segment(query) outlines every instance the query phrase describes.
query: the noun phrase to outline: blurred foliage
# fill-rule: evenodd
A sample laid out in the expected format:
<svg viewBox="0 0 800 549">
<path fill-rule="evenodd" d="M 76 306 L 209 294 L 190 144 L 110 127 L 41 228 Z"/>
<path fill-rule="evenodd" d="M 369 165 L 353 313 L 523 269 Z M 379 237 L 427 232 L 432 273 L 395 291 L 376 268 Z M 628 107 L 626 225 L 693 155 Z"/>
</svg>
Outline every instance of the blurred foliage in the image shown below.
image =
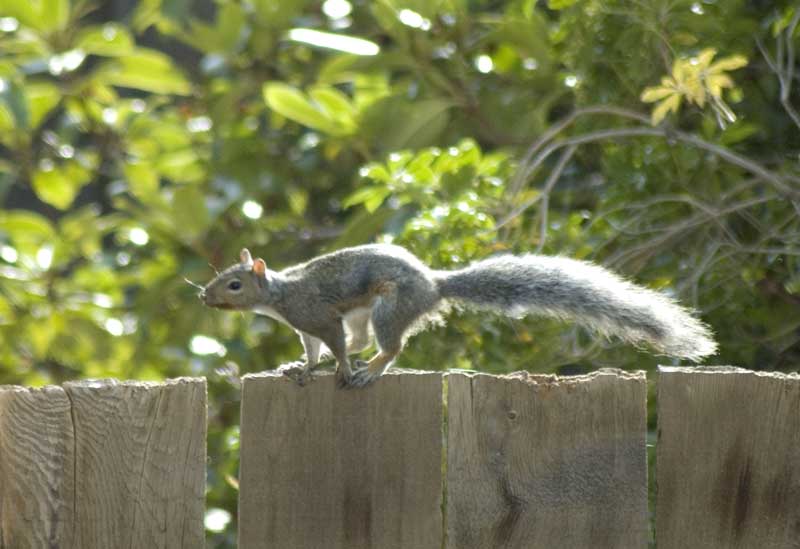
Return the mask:
<svg viewBox="0 0 800 549">
<path fill-rule="evenodd" d="M 795 50 L 800 12 L 790 2 L 621 0 L 475 1 L 141 0 L 0 0 L 0 382 L 38 385 L 83 377 L 157 378 L 201 374 L 209 377 L 209 544 L 233 547 L 235 534 L 239 374 L 274 367 L 301 354 L 295 334 L 267 319 L 202 309 L 186 279 L 203 283 L 247 245 L 277 269 L 339 247 L 379 240 L 403 243 L 436 268 L 455 267 L 493 253 L 538 251 L 595 260 L 696 307 L 717 332 L 722 351 L 713 361 L 758 369 L 796 369 L 800 352 L 800 192 Z M 556 322 L 459 314 L 447 326 L 415 336 L 399 362 L 403 367 L 582 372 L 605 366 L 653 369 L 659 359 Z"/>
</svg>

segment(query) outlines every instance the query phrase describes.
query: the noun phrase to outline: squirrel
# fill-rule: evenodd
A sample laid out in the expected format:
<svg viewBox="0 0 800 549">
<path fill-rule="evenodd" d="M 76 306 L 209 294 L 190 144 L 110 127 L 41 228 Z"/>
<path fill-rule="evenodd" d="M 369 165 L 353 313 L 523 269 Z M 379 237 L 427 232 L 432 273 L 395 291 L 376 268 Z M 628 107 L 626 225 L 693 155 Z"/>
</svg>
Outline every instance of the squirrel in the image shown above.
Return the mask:
<svg viewBox="0 0 800 549">
<path fill-rule="evenodd" d="M 607 336 L 616 336 L 634 345 L 649 344 L 657 353 L 694 361 L 715 353 L 717 346 L 709 328 L 670 298 L 634 284 L 593 263 L 561 257 L 529 254 L 495 256 L 454 271 L 433 270 L 404 248 L 386 243 L 344 248 L 281 271 L 270 271 L 263 259 L 253 259 L 247 248 L 240 252 L 240 262 L 224 270 L 200 290 L 199 298 L 210 308 L 256 311 L 286 324 L 299 333 L 305 352 L 305 360 L 280 367 L 282 371 L 302 385 L 309 379 L 325 347 L 337 362 L 336 373 L 340 387 L 362 387 L 378 379 L 396 359 L 407 339 L 453 305 L 519 317 L 532 314 L 573 321 Z M 357 360 L 352 367 L 348 356 L 366 350 L 373 334 L 379 351 L 367 362 Z"/>
</svg>

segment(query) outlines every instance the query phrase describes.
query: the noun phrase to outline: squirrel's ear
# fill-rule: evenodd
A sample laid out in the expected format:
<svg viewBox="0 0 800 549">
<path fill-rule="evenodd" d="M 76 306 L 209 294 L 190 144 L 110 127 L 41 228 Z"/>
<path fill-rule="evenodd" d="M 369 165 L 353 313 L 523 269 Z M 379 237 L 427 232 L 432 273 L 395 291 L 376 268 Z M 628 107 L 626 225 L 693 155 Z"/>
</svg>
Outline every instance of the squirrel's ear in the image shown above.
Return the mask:
<svg viewBox="0 0 800 549">
<path fill-rule="evenodd" d="M 246 264 L 251 264 L 253 261 L 250 253 L 248 249 L 247 248 L 243 248 L 240 253 L 240 259 L 241 263 Z"/>
<path fill-rule="evenodd" d="M 253 262 L 252 271 L 257 275 L 261 277 L 266 277 L 266 264 L 264 260 L 259 258 Z"/>
</svg>

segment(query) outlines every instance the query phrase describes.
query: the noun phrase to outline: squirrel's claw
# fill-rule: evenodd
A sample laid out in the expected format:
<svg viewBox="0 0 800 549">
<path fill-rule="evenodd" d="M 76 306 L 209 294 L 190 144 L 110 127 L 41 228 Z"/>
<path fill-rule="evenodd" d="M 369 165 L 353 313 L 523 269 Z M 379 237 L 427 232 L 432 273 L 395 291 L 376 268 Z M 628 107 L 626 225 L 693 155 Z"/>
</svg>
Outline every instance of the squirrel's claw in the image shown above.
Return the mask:
<svg viewBox="0 0 800 549">
<path fill-rule="evenodd" d="M 352 370 L 351 376 L 347 379 L 340 378 L 339 386 L 342 388 L 362 388 L 374 382 L 381 375 L 370 372 L 364 361 L 359 360 L 354 363 L 357 367 Z"/>
<path fill-rule="evenodd" d="M 314 378 L 310 368 L 307 368 L 305 363 L 301 361 L 298 361 L 282 365 L 277 369 L 285 376 L 296 382 L 299 386 L 303 386 Z"/>
</svg>

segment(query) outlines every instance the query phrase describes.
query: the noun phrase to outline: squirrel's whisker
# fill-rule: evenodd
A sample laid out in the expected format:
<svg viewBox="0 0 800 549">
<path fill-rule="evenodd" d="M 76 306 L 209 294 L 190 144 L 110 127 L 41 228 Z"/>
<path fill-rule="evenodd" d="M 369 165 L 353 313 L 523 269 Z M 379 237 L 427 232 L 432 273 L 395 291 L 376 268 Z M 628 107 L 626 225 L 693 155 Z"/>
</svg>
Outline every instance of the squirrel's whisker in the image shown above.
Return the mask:
<svg viewBox="0 0 800 549">
<path fill-rule="evenodd" d="M 188 284 L 198 289 L 202 290 L 206 289 L 204 287 L 198 284 L 193 282 L 187 278 L 185 277 L 182 279 Z"/>
</svg>

